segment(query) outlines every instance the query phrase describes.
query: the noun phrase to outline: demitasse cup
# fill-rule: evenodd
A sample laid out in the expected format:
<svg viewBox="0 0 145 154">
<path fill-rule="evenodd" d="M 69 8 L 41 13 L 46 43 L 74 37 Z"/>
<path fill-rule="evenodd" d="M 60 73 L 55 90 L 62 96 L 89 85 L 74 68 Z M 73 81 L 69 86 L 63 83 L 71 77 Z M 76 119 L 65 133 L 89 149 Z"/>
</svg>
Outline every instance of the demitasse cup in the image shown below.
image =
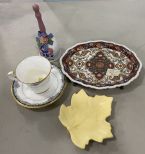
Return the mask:
<svg viewBox="0 0 145 154">
<path fill-rule="evenodd" d="M 28 86 L 36 93 L 42 93 L 48 90 L 49 89 L 51 84 L 50 85 L 49 78 L 51 70 L 51 65 L 49 61 L 45 58 L 41 56 L 32 56 L 25 59 L 18 64 L 15 71 L 12 71 L 8 73 L 8 77 L 12 80 L 15 80 L 27 85 Z"/>
</svg>

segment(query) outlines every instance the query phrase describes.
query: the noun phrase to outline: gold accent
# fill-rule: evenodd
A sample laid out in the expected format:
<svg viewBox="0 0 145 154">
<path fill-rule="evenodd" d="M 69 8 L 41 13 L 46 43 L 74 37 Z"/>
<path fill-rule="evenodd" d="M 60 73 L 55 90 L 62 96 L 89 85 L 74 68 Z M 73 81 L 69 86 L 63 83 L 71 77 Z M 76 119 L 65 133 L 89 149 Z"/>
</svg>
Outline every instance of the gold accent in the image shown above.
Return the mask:
<svg viewBox="0 0 145 154">
<path fill-rule="evenodd" d="M 37 94 L 41 94 L 45 92 L 50 88 L 48 87 L 45 91 L 37 93 Z"/>
<path fill-rule="evenodd" d="M 16 102 L 17 104 L 28 109 L 38 109 L 46 107 L 54 103 L 55 102 L 62 96 L 67 85 L 67 83 L 65 79 L 64 80 L 64 85 L 61 92 L 60 93 L 54 100 L 48 103 L 40 105 L 29 105 L 21 103 L 14 95 L 13 90 L 13 85 L 14 81 L 12 82 L 11 87 L 11 94 L 13 98 Z"/>
<path fill-rule="evenodd" d="M 19 79 L 17 78 L 16 74 L 16 70 L 19 64 L 26 59 L 30 57 L 27 57 L 25 58 L 18 63 L 13 72 L 14 72 L 14 74 L 17 80 L 25 84 L 32 84 L 33 85 L 38 84 L 42 82 L 50 75 L 52 67 L 51 67 L 49 72 L 46 77 L 39 81 L 32 83 L 27 83 L 23 82 Z M 47 59 L 50 64 L 50 67 L 52 65 L 48 59 L 42 56 L 39 56 L 46 59 L 46 61 Z M 34 56 L 29 56 L 32 57 Z"/>
</svg>

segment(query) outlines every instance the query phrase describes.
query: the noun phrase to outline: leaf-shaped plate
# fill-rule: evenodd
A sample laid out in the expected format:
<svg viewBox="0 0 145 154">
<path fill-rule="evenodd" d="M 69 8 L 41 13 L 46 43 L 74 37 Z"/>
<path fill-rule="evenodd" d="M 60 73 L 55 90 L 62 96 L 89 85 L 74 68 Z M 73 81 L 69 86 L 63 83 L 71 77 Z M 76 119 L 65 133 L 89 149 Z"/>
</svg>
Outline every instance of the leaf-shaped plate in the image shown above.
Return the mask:
<svg viewBox="0 0 145 154">
<path fill-rule="evenodd" d="M 68 49 L 67 50 L 63 55 L 60 60 L 60 62 L 62 69 L 63 73 L 73 82 L 83 85 L 83 86 L 92 88 L 97 89 L 103 89 L 114 88 L 123 86 L 127 85 L 131 82 L 138 77 L 140 71 L 142 66 L 141 62 L 135 53 L 126 47 L 122 45 L 114 43 L 115 42 L 99 41 L 91 41 L 87 42 L 79 43 Z"/>
<path fill-rule="evenodd" d="M 66 127 L 70 134 L 73 143 L 80 148 L 84 149 L 85 147 L 89 142 L 89 140 L 93 140 L 99 142 L 103 142 L 104 139 L 110 138 L 114 137 L 111 131 L 111 127 L 110 123 L 106 121 L 106 118 L 110 116 L 111 114 L 111 106 L 113 98 L 111 97 L 103 96 L 105 95 L 101 96 L 96 95 L 95 97 L 91 97 L 87 95 L 85 91 L 82 88 L 77 94 L 73 94 L 73 95 L 71 99 L 71 105 L 66 107 L 63 103 L 60 109 L 59 119 L 64 126 L 65 127 Z"/>
</svg>

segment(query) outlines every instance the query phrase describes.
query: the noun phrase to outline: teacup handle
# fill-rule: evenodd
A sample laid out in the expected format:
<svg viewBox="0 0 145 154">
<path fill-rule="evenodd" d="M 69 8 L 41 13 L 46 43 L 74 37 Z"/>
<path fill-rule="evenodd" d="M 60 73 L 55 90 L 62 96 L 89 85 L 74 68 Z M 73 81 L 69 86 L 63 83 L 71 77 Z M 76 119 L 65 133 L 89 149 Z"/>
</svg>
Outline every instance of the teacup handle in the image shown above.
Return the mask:
<svg viewBox="0 0 145 154">
<path fill-rule="evenodd" d="M 8 74 L 8 77 L 9 79 L 15 81 L 13 80 L 17 80 L 15 73 L 12 71 L 11 70 Z"/>
</svg>

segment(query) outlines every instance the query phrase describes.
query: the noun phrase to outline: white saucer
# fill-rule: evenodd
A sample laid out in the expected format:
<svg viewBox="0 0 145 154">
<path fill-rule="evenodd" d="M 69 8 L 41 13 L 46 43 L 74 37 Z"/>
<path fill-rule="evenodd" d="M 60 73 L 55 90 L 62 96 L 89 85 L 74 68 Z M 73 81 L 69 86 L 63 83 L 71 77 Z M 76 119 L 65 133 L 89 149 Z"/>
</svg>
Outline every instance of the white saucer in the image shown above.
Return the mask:
<svg viewBox="0 0 145 154">
<path fill-rule="evenodd" d="M 53 65 L 52 66 L 52 67 L 50 75 L 50 82 L 51 84 L 49 89 L 43 93 L 39 94 L 33 92 L 27 85 L 22 83 L 18 81 L 14 81 L 12 85 L 12 94 L 18 103 L 19 104 L 25 107 L 30 108 L 38 108 L 46 106 L 51 104 L 57 100 L 61 95 L 64 89 L 65 85 L 65 83 L 64 76 L 60 70 L 60 69 Z"/>
</svg>

